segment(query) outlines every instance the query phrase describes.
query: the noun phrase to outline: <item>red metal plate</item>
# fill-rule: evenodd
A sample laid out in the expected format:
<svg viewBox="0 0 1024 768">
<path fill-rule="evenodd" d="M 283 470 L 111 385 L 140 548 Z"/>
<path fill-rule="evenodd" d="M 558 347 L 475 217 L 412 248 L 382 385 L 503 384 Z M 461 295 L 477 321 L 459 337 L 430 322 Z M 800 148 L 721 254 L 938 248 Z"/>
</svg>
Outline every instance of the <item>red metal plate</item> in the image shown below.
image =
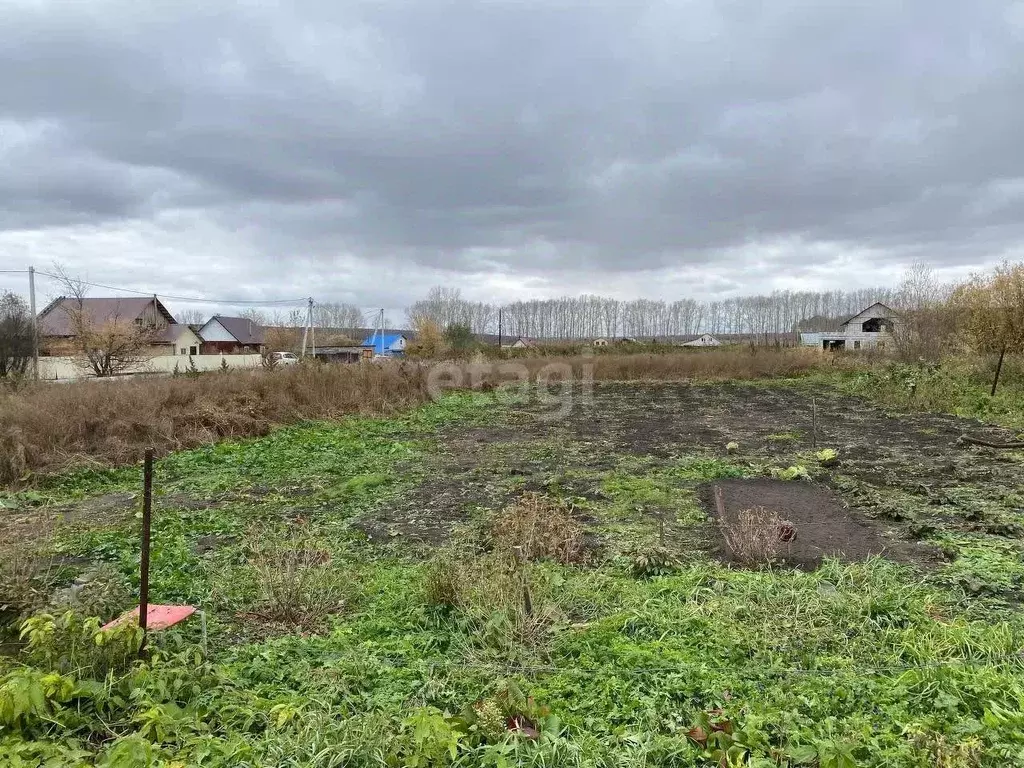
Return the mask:
<svg viewBox="0 0 1024 768">
<path fill-rule="evenodd" d="M 186 619 L 195 613 L 196 609 L 191 606 L 167 605 L 149 605 L 147 611 L 147 629 L 155 631 L 168 628 Z M 138 621 L 139 613 L 138 606 L 103 626 L 104 630 L 120 625 L 128 621 Z"/>
</svg>

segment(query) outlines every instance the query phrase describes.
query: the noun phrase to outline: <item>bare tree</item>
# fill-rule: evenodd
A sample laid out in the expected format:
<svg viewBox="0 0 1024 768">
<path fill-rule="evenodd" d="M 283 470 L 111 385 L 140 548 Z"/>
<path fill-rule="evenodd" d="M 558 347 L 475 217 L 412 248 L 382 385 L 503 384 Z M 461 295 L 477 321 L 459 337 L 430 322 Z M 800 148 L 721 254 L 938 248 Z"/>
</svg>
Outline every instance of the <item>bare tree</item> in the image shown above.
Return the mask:
<svg viewBox="0 0 1024 768">
<path fill-rule="evenodd" d="M 251 308 L 247 308 L 240 312 L 239 317 L 247 319 L 258 325 L 263 326 L 268 325 L 268 319 L 265 313 L 257 309 Z"/>
<path fill-rule="evenodd" d="M 0 297 L 0 377 L 24 375 L 33 356 L 34 325 L 28 305 L 22 298 L 10 292 L 4 292 Z"/>
<path fill-rule="evenodd" d="M 191 325 L 202 325 L 205 321 L 205 315 L 201 310 L 195 309 L 187 309 L 174 313 L 179 323 Z"/>
<path fill-rule="evenodd" d="M 136 366 L 147 358 L 146 349 L 155 340 L 155 328 L 131 318 L 121 316 L 116 304 L 112 312 L 103 317 L 95 317 L 88 310 L 86 302 L 87 287 L 84 282 L 67 274 L 63 267 L 55 265 L 56 272 L 66 294 L 61 306 L 68 318 L 76 354 L 73 359 L 75 364 L 98 377 L 104 377 L 120 374 Z"/>
</svg>

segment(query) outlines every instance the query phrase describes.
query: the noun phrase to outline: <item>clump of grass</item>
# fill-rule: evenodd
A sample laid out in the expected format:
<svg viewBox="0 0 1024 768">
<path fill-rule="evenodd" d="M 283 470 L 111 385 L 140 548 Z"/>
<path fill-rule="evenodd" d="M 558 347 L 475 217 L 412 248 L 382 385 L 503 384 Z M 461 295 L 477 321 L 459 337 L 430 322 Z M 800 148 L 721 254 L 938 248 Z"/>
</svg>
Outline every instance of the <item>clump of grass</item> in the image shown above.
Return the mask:
<svg viewBox="0 0 1024 768">
<path fill-rule="evenodd" d="M 458 608 L 466 603 L 467 573 L 465 559 L 452 549 L 445 549 L 439 551 L 425 566 L 422 581 L 423 599 L 429 605 L 446 608 Z"/>
<path fill-rule="evenodd" d="M 257 588 L 257 599 L 254 612 L 265 620 L 306 628 L 315 628 L 321 625 L 328 616 L 341 610 L 349 590 L 349 577 L 333 563 L 332 554 L 300 524 L 282 535 L 265 528 L 257 527 L 250 531 L 247 542 L 247 564 Z"/>
<path fill-rule="evenodd" d="M 580 562 L 584 554 L 584 530 L 564 502 L 538 493 L 528 492 L 493 518 L 490 525 L 490 537 L 497 550 L 509 552 L 520 558 L 527 560 L 551 559 L 564 564 Z"/>
<path fill-rule="evenodd" d="M 463 651 L 468 657 L 484 661 L 519 659 L 524 661 L 543 648 L 559 615 L 556 605 L 549 597 L 545 575 L 512 551 L 499 549 L 479 556 L 453 546 L 439 551 L 423 570 L 421 589 L 426 604 L 457 612 L 459 624 L 468 630 Z"/>
</svg>

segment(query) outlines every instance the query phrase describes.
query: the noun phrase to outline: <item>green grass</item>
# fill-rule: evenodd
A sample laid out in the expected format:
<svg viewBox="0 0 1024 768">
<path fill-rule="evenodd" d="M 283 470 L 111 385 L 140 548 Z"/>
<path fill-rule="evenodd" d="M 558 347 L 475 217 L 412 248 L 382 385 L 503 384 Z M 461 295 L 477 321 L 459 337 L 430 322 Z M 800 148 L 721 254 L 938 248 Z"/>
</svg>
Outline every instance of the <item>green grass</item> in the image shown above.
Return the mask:
<svg viewBox="0 0 1024 768">
<path fill-rule="evenodd" d="M 686 530 L 706 520 L 695 491 L 714 479 L 769 475 L 769 460 L 698 453 L 662 458 L 612 454 L 603 470 L 583 463 L 593 449 L 552 439 L 498 442 L 480 450 L 480 467 L 458 477 L 490 483 L 500 492 L 522 488 L 526 476 L 490 477 L 506 462 L 533 466 L 547 493 L 572 499 L 606 547 L 587 565 L 533 563 L 480 578 L 516 579 L 505 593 L 483 587 L 455 609 L 426 603 L 424 586 L 431 569 L 415 548 L 370 545 L 353 524 L 360 516 L 387 513 L 407 494 L 453 470 L 448 431 L 515 423 L 511 415 L 474 396 L 456 395 L 401 417 L 297 425 L 256 440 L 219 444 L 162 458 L 157 465 L 158 504 L 153 533 L 152 600 L 198 604 L 208 612 L 210 654 L 202 658 L 196 620 L 154 638 L 157 659 L 100 678 L 35 657 L 0 660 L 0 765 L 26 766 L 708 766 L 999 766 L 1024 764 L 1024 620 L 1012 604 L 994 598 L 1020 588 L 1024 572 L 1017 540 L 950 528 L 934 531 L 930 540 L 958 555 L 947 565 L 925 574 L 880 558 L 848 566 L 831 560 L 815 571 L 731 569 L 708 557 L 695 540 L 670 539 L 684 564 L 671 575 L 639 580 L 631 575 L 626 550 L 655 541 L 657 514 Z M 289 627 L 260 618 L 259 583 L 248 563 L 248 538 L 255 526 L 275 537 L 297 527 L 309 533 L 309 550 L 326 549 L 324 568 L 344 589 L 344 604 L 314 627 Z M 110 563 L 134 580 L 137 563 L 137 518 L 129 516 L 64 530 L 57 543 L 65 554 Z M 69 474 L 32 493 L 10 494 L 3 501 L 20 511 L 91 500 L 137 487 L 139 469 Z M 542 731 L 538 741 L 487 732 L 473 705 L 514 707 Z M 1020 499 L 1014 490 L 993 488 L 990 497 L 950 499 L 950 507 L 991 522 Z M 463 533 L 470 541 L 447 562 L 452 569 L 490 562 L 472 515 Z M 833 479 L 843 493 L 882 505 L 865 486 L 838 473 Z M 893 510 L 925 519 L 927 499 L 894 496 Z M 66 649 L 67 637 L 57 632 L 40 647 Z M 519 579 L 528 587 L 533 613 L 526 616 Z M 202 553 L 197 544 L 212 537 L 217 546 Z"/>
<path fill-rule="evenodd" d="M 1016 365 L 1008 368 L 995 397 L 990 394 L 992 372 L 985 360 L 970 360 L 954 358 L 944 362 L 941 366 L 894 363 L 860 367 L 850 367 L 819 372 L 793 381 L 797 386 L 834 388 L 845 393 L 855 395 L 897 410 L 943 412 L 996 424 L 1024 432 L 1024 374 Z"/>
</svg>

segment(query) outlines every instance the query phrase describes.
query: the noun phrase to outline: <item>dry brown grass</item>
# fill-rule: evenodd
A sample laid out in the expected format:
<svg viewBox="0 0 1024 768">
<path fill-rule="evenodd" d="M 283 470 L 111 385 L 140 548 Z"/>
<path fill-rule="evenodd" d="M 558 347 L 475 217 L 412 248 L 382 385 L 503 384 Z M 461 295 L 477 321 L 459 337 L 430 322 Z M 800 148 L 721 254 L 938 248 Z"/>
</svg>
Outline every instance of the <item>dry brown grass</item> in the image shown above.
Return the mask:
<svg viewBox="0 0 1024 768">
<path fill-rule="evenodd" d="M 162 454 L 224 439 L 264 435 L 273 427 L 309 419 L 328 419 L 350 414 L 385 414 L 420 404 L 429 398 L 428 383 L 430 364 L 389 362 L 357 365 L 299 365 L 267 370 L 215 372 L 194 377 L 129 380 L 90 380 L 66 384 L 42 383 L 0 393 L 0 486 L 30 479 L 33 473 L 51 473 L 74 466 L 123 464 L 138 461 L 148 445 Z M 513 361 L 525 365 L 533 379 L 545 372 L 555 382 L 570 370 L 575 379 L 589 374 L 596 380 L 718 380 L 800 375 L 822 365 L 823 357 L 814 350 L 736 347 L 671 353 L 528 358 Z M 486 390 L 507 379 L 496 371 L 484 375 L 480 388 Z"/>
<path fill-rule="evenodd" d="M 769 348 L 738 346 L 712 349 L 685 350 L 663 354 L 596 355 L 587 357 L 524 359 L 533 372 L 550 363 L 570 364 L 577 375 L 584 372 L 584 366 L 590 366 L 595 380 L 632 381 L 752 379 L 795 376 L 808 373 L 824 364 L 825 358 L 814 348 Z"/>
<path fill-rule="evenodd" d="M 44 383 L 0 396 L 0 483 L 14 483 L 30 472 L 52 472 L 73 466 L 122 464 L 138 461 L 147 445 L 163 454 L 223 439 L 264 435 L 274 426 L 310 419 L 328 419 L 350 414 L 384 414 L 425 402 L 428 396 L 422 367 L 413 364 L 341 366 L 291 366 L 272 371 L 234 371 L 205 374 L 195 378 L 156 378 L 140 380 L 91 380 L 65 384 Z"/>
<path fill-rule="evenodd" d="M 528 492 L 493 518 L 490 527 L 490 536 L 497 550 L 509 552 L 525 560 L 551 559 L 565 564 L 579 562 L 584 554 L 584 530 L 563 502 L 538 493 Z"/>
</svg>

